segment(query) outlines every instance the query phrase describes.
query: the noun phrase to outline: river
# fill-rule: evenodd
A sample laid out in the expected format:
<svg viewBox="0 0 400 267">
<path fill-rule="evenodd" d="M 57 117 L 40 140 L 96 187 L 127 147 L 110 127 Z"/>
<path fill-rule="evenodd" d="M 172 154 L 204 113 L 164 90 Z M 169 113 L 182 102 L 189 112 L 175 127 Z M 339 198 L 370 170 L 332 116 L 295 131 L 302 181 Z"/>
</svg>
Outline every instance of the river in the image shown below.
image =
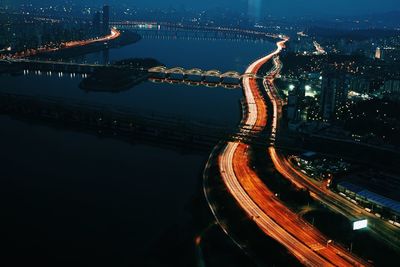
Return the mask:
<svg viewBox="0 0 400 267">
<path fill-rule="evenodd" d="M 1 114 L 0 146 L 1 150 L 0 187 L 1 215 L 0 228 L 2 245 L 9 247 L 5 251 L 16 263 L 28 259 L 51 266 L 66 266 L 78 262 L 94 265 L 109 263 L 113 266 L 132 266 L 136 262 L 147 261 L 156 254 L 159 246 L 179 246 L 179 232 L 191 227 L 195 196 L 199 195 L 202 173 L 208 154 L 200 152 L 161 147 L 156 144 L 140 143 L 131 144 L 110 138 L 103 138 L 96 135 L 24 120 L 19 120 Z M 86 103 L 126 107 L 143 112 L 156 112 L 191 120 L 197 120 L 225 126 L 234 126 L 240 121 L 240 108 L 241 90 L 229 90 L 221 88 L 194 87 L 146 82 L 120 93 L 96 93 L 83 91 L 78 86 L 81 79 L 80 75 L 36 73 L 31 72 L 20 76 L 0 76 L 1 92 L 6 92 L 43 97 L 54 97 Z M 105 52 L 95 53 L 74 59 L 74 61 L 99 63 L 137 57 L 152 57 L 169 67 L 176 67 L 244 71 L 249 63 L 271 51 L 276 45 L 265 41 L 214 40 L 198 38 L 157 38 L 146 36 L 138 43 Z M 173 243 L 165 244 L 165 240 Z"/>
</svg>

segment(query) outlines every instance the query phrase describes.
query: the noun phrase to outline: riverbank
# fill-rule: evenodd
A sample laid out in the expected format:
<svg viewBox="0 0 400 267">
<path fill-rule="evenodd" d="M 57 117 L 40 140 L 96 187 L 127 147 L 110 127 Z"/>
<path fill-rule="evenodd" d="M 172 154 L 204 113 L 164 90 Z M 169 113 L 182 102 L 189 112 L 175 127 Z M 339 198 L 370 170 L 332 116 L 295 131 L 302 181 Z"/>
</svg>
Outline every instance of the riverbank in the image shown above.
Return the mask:
<svg viewBox="0 0 400 267">
<path fill-rule="evenodd" d="M 147 80 L 149 77 L 148 69 L 162 64 L 159 61 L 149 58 L 142 59 L 138 58 L 134 59 L 128 59 L 117 62 L 108 67 L 95 70 L 95 72 L 88 77 L 82 80 L 80 84 L 80 88 L 87 91 L 108 92 L 118 92 L 129 89 Z"/>
<path fill-rule="evenodd" d="M 120 35 L 118 38 L 112 39 L 102 42 L 96 42 L 89 44 L 81 46 L 72 47 L 68 47 L 58 50 L 41 53 L 28 58 L 30 59 L 53 60 L 57 60 L 68 59 L 81 56 L 86 54 L 98 52 L 103 50 L 116 48 L 125 46 L 137 43 L 141 40 L 141 36 L 135 32 L 127 31 L 120 31 Z"/>
</svg>

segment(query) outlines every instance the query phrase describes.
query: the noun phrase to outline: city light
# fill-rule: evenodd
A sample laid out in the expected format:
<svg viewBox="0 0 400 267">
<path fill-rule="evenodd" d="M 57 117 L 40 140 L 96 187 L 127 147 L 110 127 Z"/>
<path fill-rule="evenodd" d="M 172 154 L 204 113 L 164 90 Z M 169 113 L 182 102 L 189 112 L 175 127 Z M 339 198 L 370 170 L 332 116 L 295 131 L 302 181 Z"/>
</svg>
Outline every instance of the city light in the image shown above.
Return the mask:
<svg viewBox="0 0 400 267">
<path fill-rule="evenodd" d="M 368 227 L 368 220 L 366 219 L 362 220 L 360 220 L 353 223 L 353 230 L 357 230 L 364 229 Z"/>
<path fill-rule="evenodd" d="M 88 0 L 23 0 L 7 0 L 0 7 L 0 103 L 2 134 L 0 146 L 4 152 L 2 191 L 7 205 L 0 226 L 9 233 L 0 241 L 11 251 L 3 253 L 19 267 L 50 261 L 55 267 L 65 263 L 115 266 L 171 263 L 175 266 L 210 265 L 214 260 L 222 266 L 251 265 L 254 259 L 268 266 L 332 266 L 349 267 L 396 266 L 400 256 L 400 185 L 399 181 L 400 117 L 400 34 L 398 5 L 388 3 L 395 0 L 363 0 L 362 6 L 351 2 L 321 1 L 316 5 L 307 0 L 266 2 L 262 0 L 167 1 L 102 1 L 104 5 Z M 202 215 L 202 223 L 193 225 L 186 217 Z M 162 255 L 153 249 L 154 240 L 165 245 Z M 65 228 L 71 231 L 65 243 Z M 239 247 L 226 246 L 218 249 L 227 242 Z M 202 189 L 193 192 L 193 184 Z M 95 231 L 88 231 L 88 221 Z M 246 259 L 241 250 L 252 256 Z M 210 254 L 208 249 L 218 247 Z"/>
</svg>

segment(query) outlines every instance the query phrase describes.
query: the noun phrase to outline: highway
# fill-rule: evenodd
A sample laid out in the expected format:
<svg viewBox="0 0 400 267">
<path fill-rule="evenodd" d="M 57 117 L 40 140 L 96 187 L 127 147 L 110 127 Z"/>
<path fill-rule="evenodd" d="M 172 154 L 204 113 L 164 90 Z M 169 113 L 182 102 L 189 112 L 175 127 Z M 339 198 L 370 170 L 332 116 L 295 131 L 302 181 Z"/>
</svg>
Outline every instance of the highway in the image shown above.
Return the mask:
<svg viewBox="0 0 400 267">
<path fill-rule="evenodd" d="M 63 48 L 69 48 L 83 46 L 95 43 L 97 43 L 106 42 L 117 38 L 122 34 L 116 29 L 112 28 L 110 34 L 106 36 L 98 38 L 86 40 L 78 41 L 72 41 L 64 43 L 62 45 Z"/>
<path fill-rule="evenodd" d="M 307 266 L 368 266 L 362 260 L 351 254 L 345 249 L 333 243 L 316 229 L 300 218 L 281 203 L 267 187 L 250 166 L 248 152 L 249 146 L 238 141 L 236 142 L 229 142 L 220 155 L 218 160 L 221 176 L 227 188 L 236 200 L 240 206 L 262 231 L 276 240 L 284 246 L 303 264 Z M 242 123 L 251 127 L 253 131 L 260 131 L 266 127 L 268 118 L 268 108 L 255 78 L 261 66 L 280 53 L 288 39 L 286 39 L 277 43 L 277 49 L 269 55 L 258 60 L 249 66 L 246 73 L 252 73 L 255 77 L 243 77 L 243 88 L 248 108 L 248 112 Z M 273 104 L 272 133 L 276 133 L 278 104 Z M 244 133 L 250 130 L 242 129 Z"/>
<path fill-rule="evenodd" d="M 399 229 L 389 223 L 384 221 L 373 214 L 368 212 L 363 208 L 347 200 L 329 189 L 326 183 L 318 183 L 299 170 L 295 168 L 285 155 L 276 150 L 274 146 L 269 147 L 269 154 L 276 169 L 285 177 L 293 183 L 296 187 L 309 190 L 313 198 L 326 206 L 333 211 L 341 214 L 351 220 L 369 219 L 369 228 L 376 237 L 387 243 L 392 247 L 400 251 L 399 241 L 400 233 Z M 269 79 L 264 81 L 264 85 L 270 100 L 274 107 L 274 113 L 273 132 L 276 134 L 279 121 L 282 115 L 282 100 L 279 96 L 276 88 L 273 82 L 274 74 L 271 74 Z M 280 70 L 282 66 L 280 61 L 276 59 L 275 64 L 276 64 L 275 69 Z"/>
<path fill-rule="evenodd" d="M 314 40 L 313 44 L 316 50 L 315 54 L 318 55 L 325 55 L 327 54 L 323 47 L 317 42 L 315 41 Z"/>
<path fill-rule="evenodd" d="M 21 52 L 6 57 L 4 58 L 18 59 L 36 55 L 42 53 L 53 52 L 65 49 L 84 46 L 96 43 L 106 42 L 117 38 L 120 37 L 121 33 L 119 30 L 112 28 L 110 34 L 102 37 L 84 40 L 66 42 L 62 43 L 57 46 L 47 46 L 39 47 L 35 49 L 31 49 Z"/>
</svg>

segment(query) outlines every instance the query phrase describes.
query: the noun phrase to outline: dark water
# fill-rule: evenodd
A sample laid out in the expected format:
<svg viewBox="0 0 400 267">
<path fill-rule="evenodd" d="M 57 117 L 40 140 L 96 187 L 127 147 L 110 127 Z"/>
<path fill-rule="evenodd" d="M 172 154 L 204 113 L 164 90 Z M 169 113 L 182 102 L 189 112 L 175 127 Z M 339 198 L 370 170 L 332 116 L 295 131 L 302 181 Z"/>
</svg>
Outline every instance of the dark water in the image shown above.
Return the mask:
<svg viewBox="0 0 400 267">
<path fill-rule="evenodd" d="M 200 188 L 202 171 L 208 155 L 204 153 L 186 152 L 140 143 L 133 145 L 120 141 L 66 129 L 60 129 L 27 121 L 16 120 L 6 116 L 0 116 L 0 163 L 0 225 L 1 243 L 8 248 L 0 251 L 0 266 L 19 266 L 23 263 L 41 264 L 45 266 L 75 266 L 80 263 L 90 266 L 141 266 L 134 263 L 146 261 L 155 256 L 157 248 L 174 246 L 170 239 L 168 245 L 162 242 L 172 229 L 187 229 L 192 222 L 193 200 Z M 1 92 L 56 97 L 86 103 L 120 106 L 145 112 L 158 112 L 186 118 L 233 126 L 240 120 L 239 100 L 242 96 L 241 90 L 231 91 L 220 88 L 190 87 L 179 85 L 144 83 L 130 90 L 119 93 L 88 93 L 77 88 L 81 77 L 53 74 L 49 75 L 0 76 Z M 111 51 L 107 55 L 110 61 L 133 57 L 154 57 L 168 66 L 197 67 L 205 69 L 236 70 L 242 72 L 251 61 L 273 49 L 273 44 L 225 41 L 144 39 L 139 43 Z M 95 53 L 79 59 L 94 62 L 103 60 L 103 53 Z M 4 261 L 11 259 L 15 263 L 4 265 Z"/>
</svg>

